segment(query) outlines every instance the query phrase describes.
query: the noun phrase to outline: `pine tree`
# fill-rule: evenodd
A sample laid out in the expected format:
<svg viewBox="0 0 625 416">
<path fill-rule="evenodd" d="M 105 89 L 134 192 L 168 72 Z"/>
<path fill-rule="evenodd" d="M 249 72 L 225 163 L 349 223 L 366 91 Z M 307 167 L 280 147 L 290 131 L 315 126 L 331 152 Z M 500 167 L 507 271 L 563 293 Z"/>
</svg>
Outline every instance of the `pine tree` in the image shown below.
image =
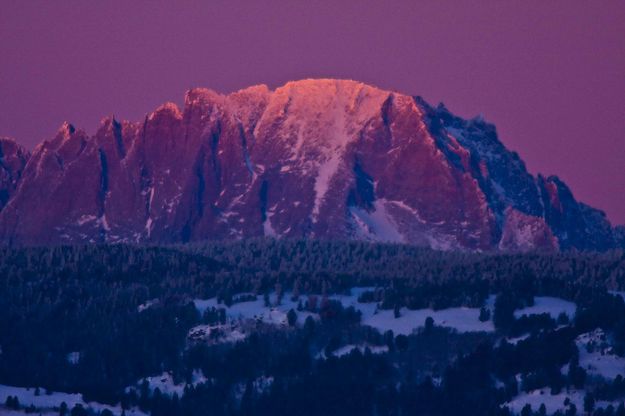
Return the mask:
<svg viewBox="0 0 625 416">
<path fill-rule="evenodd" d="M 17 396 L 11 396 L 9 395 L 6 400 L 5 402 L 5 406 L 10 409 L 16 410 L 19 409 L 19 401 Z"/>
<path fill-rule="evenodd" d="M 293 285 L 292 296 L 291 300 L 294 301 L 298 301 L 300 294 L 300 289 L 301 281 L 299 277 L 298 279 L 296 279 Z"/>
<path fill-rule="evenodd" d="M 480 322 L 485 322 L 490 320 L 490 310 L 487 308 L 486 307 L 482 307 L 480 310 L 479 319 Z"/>
<path fill-rule="evenodd" d="M 283 293 L 283 289 L 281 284 L 280 283 L 276 283 L 275 286 L 276 302 L 275 306 L 278 306 L 282 304 Z"/>
<path fill-rule="evenodd" d="M 589 392 L 588 391 L 584 397 L 584 411 L 588 413 L 589 414 L 591 414 L 594 409 L 595 405 L 595 400 L 593 395 Z"/>
<path fill-rule="evenodd" d="M 525 404 L 521 411 L 521 416 L 532 416 L 533 412 L 532 411 L 531 405 L 528 403 L 529 404 Z"/>
<path fill-rule="evenodd" d="M 395 346 L 396 344 L 398 350 L 400 351 L 404 351 L 408 349 L 409 344 L 409 340 L 407 336 L 402 334 L 398 334 L 395 338 Z"/>
<path fill-rule="evenodd" d="M 287 321 L 289 326 L 293 327 L 296 325 L 297 319 L 297 313 L 292 309 L 290 309 L 287 314 Z"/>
<path fill-rule="evenodd" d="M 425 320 L 425 325 L 424 332 L 427 333 L 431 333 L 434 327 L 434 321 L 432 317 L 431 316 L 427 316 Z"/>
<path fill-rule="evenodd" d="M 397 302 L 394 307 L 394 318 L 396 319 L 400 317 L 401 315 L 400 310 L 400 306 Z"/>
</svg>

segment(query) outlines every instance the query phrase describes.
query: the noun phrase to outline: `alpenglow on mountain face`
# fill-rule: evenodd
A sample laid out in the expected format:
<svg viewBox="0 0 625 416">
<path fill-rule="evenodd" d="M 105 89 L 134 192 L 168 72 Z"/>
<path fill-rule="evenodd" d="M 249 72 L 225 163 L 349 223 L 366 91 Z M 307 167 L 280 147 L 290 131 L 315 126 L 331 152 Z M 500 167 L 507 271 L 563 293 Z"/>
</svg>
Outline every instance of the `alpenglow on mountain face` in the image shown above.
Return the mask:
<svg viewBox="0 0 625 416">
<path fill-rule="evenodd" d="M 324 79 L 290 82 L 272 92 L 265 86 L 251 87 L 226 96 L 206 89 L 192 89 L 186 93 L 183 110 L 168 102 L 136 124 L 105 118 L 94 137 L 65 123 L 51 141 L 44 141 L 30 154 L 7 138 L 0 141 L 0 242 L 31 245 L 100 242 L 177 242 L 254 237 L 352 239 L 409 243 L 440 248 L 519 250 L 553 248 L 606 249 L 623 244 L 621 232 L 611 227 L 603 213 L 575 200 L 567 186 L 555 177 L 531 176 L 516 153 L 508 151 L 498 139 L 494 127 L 480 119 L 462 120 L 441 106 L 433 108 L 420 98 L 386 91 L 353 81 Z"/>
</svg>

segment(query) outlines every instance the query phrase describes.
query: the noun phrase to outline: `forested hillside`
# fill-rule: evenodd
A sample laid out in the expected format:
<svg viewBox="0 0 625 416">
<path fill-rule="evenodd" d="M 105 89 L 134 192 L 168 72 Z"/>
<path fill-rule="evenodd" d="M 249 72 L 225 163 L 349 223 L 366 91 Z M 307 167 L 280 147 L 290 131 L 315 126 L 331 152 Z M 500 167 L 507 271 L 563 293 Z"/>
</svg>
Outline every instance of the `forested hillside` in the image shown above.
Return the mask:
<svg viewBox="0 0 625 416">
<path fill-rule="evenodd" d="M 369 244 L 360 242 L 256 240 L 175 246 L 95 245 L 45 248 L 0 249 L 0 386 L 0 394 L 11 386 L 38 389 L 31 403 L 7 393 L 6 408 L 56 414 L 108 413 L 182 415 L 218 414 L 239 415 L 255 414 L 485 415 L 521 412 L 540 390 L 554 402 L 541 413 L 583 411 L 580 400 L 587 399 L 591 414 L 625 414 L 618 407 L 625 397 L 625 304 L 619 291 L 625 290 L 625 255 L 621 250 L 602 253 L 534 253 L 510 255 L 435 251 L 402 245 Z M 45 396 L 52 402 L 59 392 L 78 393 L 84 407 L 56 404 L 29 407 Z M 606 372 L 600 358 L 612 360 L 614 371 Z M 92 401 L 110 405 L 104 408 L 87 403 Z"/>
</svg>

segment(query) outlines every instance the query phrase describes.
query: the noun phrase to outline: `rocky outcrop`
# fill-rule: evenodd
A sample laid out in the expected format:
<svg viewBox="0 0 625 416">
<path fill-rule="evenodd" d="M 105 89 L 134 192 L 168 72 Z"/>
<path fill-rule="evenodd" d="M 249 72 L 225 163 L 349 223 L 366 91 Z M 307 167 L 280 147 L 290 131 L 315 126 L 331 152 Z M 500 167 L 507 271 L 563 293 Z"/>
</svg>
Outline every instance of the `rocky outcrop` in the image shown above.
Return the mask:
<svg viewBox="0 0 625 416">
<path fill-rule="evenodd" d="M 0 137 L 0 210 L 7 204 L 15 192 L 25 166 L 30 156 L 30 155 L 24 148 L 19 145 L 12 139 L 4 137 Z"/>
</svg>

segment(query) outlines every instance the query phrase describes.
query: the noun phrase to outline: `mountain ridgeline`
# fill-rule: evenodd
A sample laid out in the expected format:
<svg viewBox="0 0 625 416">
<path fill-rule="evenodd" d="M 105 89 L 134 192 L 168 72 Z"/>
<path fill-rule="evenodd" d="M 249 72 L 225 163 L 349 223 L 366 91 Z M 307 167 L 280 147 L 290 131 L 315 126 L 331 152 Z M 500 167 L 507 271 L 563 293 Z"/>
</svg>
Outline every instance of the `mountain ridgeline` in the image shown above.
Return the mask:
<svg viewBox="0 0 625 416">
<path fill-rule="evenodd" d="M 289 83 L 273 91 L 258 85 L 225 96 L 203 88 L 187 91 L 182 109 L 168 102 L 137 123 L 105 118 L 93 137 L 65 122 L 55 137 L 38 145 L 31 154 L 9 139 L 0 139 L 0 242 L 13 245 L 37 245 L 118 242 L 164 243 L 261 237 L 334 239 L 398 242 L 441 249 L 498 250 L 568 249 L 603 250 L 625 246 L 624 229 L 611 226 L 604 213 L 577 201 L 567 186 L 556 177 L 531 176 L 517 154 L 506 149 L 498 138 L 494 126 L 481 119 L 464 120 L 451 114 L 444 106 L 432 107 L 422 99 L 345 80 L 304 80 Z"/>
</svg>

